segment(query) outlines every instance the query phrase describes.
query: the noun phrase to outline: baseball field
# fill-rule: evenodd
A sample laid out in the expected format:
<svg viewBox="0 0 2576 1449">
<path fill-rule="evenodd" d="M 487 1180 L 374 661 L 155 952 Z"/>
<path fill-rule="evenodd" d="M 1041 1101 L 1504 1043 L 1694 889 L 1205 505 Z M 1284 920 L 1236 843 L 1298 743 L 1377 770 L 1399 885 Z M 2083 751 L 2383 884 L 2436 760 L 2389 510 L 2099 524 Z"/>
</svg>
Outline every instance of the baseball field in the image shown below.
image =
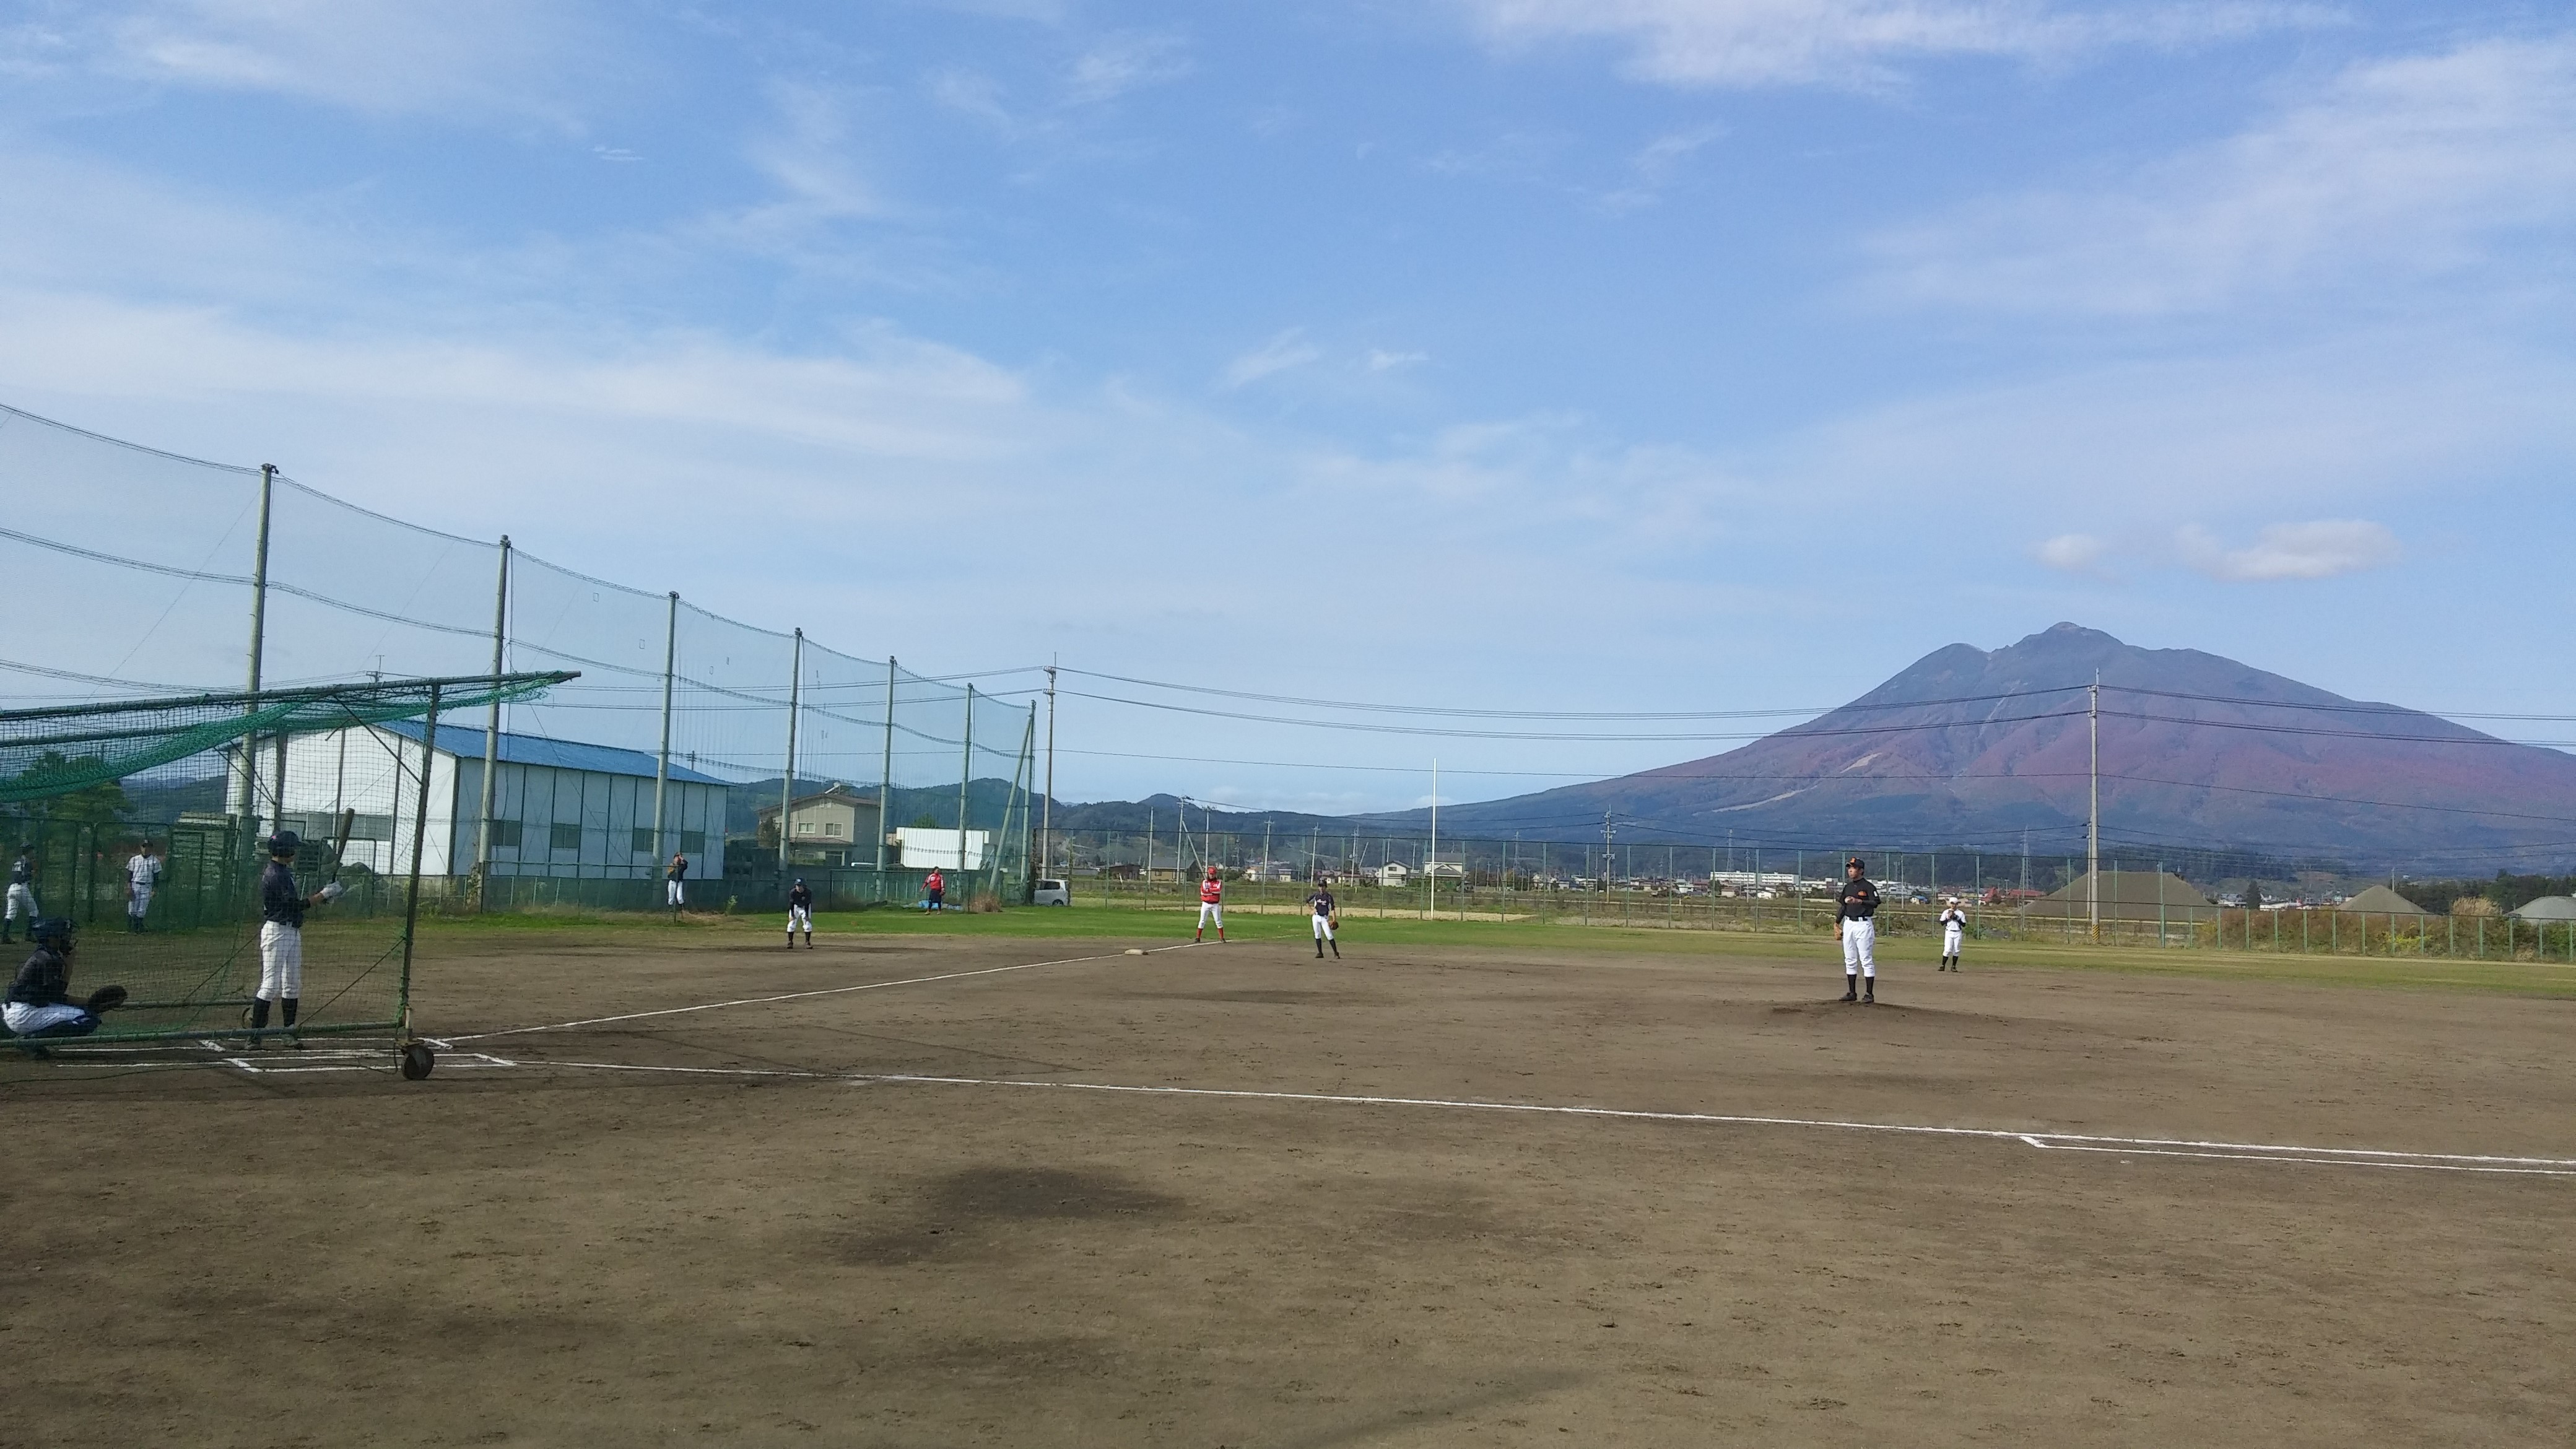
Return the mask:
<svg viewBox="0 0 2576 1449">
<path fill-rule="evenodd" d="M 1313 958 L 1302 920 L 1247 918 L 1228 945 L 1187 946 L 1183 917 L 1029 911 L 937 921 L 826 917 L 814 950 L 782 948 L 770 922 L 499 922 L 424 931 L 420 1027 L 445 1045 L 431 1079 L 401 1081 L 386 1053 L 318 1040 L 303 1052 L 139 1051 L 0 1061 L 11 1251 L 0 1255 L 0 1445 L 1231 1445 L 2565 1445 L 2576 1430 L 2576 1088 L 2561 1067 L 2576 1014 L 2576 971 L 2527 964 L 2434 981 L 2361 962 L 2231 969 L 2213 953 L 2023 954 L 1934 975 L 1926 942 L 1888 963 L 1876 1007 L 1845 1006 L 1824 947 L 1688 936 L 1352 923 L 1341 960 Z"/>
</svg>

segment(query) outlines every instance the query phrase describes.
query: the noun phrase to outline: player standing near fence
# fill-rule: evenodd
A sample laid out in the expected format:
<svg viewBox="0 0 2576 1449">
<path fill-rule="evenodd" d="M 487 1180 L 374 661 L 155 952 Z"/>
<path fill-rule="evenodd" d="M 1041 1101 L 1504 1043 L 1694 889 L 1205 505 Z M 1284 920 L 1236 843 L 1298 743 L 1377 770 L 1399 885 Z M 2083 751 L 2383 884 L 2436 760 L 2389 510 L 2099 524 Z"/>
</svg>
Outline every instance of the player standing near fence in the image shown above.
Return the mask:
<svg viewBox="0 0 2576 1449">
<path fill-rule="evenodd" d="M 262 875 L 260 891 L 263 922 L 260 935 L 261 979 L 247 1017 L 253 1031 L 267 1028 L 272 1002 L 279 1007 L 281 1026 L 291 1029 L 297 1024 L 302 982 L 301 930 L 306 910 L 336 900 L 343 888 L 335 881 L 308 895 L 299 891 L 293 872 L 293 862 L 302 842 L 297 832 L 281 830 L 268 841 L 270 860 Z"/>
<path fill-rule="evenodd" d="M 1212 920 L 1218 931 L 1220 943 L 1226 942 L 1222 913 L 1222 885 L 1217 868 L 1210 866 L 1200 887 L 1201 904 L 1197 930 L 1194 934 L 1194 943 L 1203 941 L 1206 929 Z"/>
<path fill-rule="evenodd" d="M 1945 909 L 1938 919 L 1942 932 L 1942 955 L 1939 970 L 1959 970 L 1959 961 L 1967 918 L 1957 897 L 1948 897 Z"/>
<path fill-rule="evenodd" d="M 1881 902 L 1874 885 L 1865 877 L 1863 861 L 1855 855 L 1846 861 L 1847 879 L 1840 893 L 1835 932 L 1843 952 L 1847 986 L 1842 1002 L 1874 1003 L 1875 968 L 1874 951 L 1874 915 Z"/>
<path fill-rule="evenodd" d="M 5 915 L 0 915 L 0 945 L 14 941 L 17 922 L 22 913 L 28 920 L 31 940 L 38 913 L 34 887 L 38 869 L 33 845 L 22 845 L 10 869 L 6 894 Z"/>
<path fill-rule="evenodd" d="M 163 872 L 163 863 L 154 853 L 153 841 L 146 837 L 126 864 L 126 870 L 129 880 L 129 895 L 127 913 L 129 933 L 142 933 L 152 895 Z"/>
<path fill-rule="evenodd" d="M 666 888 L 667 902 L 675 918 L 685 905 L 685 886 L 690 864 L 684 853 L 675 852 L 666 867 Z"/>
<path fill-rule="evenodd" d="M 933 867 L 924 880 L 925 910 L 938 911 L 944 909 L 944 877 L 937 867 Z"/>
<path fill-rule="evenodd" d="M 1308 901 L 1312 915 L 1317 959 L 1322 958 L 1329 943 L 1335 960 L 1339 958 L 1337 939 L 1337 902 L 1327 886 L 1319 882 Z"/>
<path fill-rule="evenodd" d="M 813 898 L 812 892 L 799 877 L 794 882 L 788 894 L 789 911 L 787 929 L 787 945 L 793 949 L 798 928 L 803 927 L 807 949 L 812 949 L 812 932 L 810 914 Z"/>
</svg>

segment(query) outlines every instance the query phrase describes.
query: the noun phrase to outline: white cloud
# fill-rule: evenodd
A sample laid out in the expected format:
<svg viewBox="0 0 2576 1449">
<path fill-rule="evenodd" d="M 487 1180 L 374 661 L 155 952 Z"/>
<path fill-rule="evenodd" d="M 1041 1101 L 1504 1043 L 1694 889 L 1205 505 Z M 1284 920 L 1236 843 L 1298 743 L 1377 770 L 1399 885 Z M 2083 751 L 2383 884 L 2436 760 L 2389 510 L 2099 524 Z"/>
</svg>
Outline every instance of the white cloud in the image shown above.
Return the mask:
<svg viewBox="0 0 2576 1449">
<path fill-rule="evenodd" d="M 270 92 L 376 115 L 437 113 L 460 119 L 531 115 L 563 116 L 572 87 L 615 70 L 613 30 L 592 26 L 571 5 L 553 0 L 141 0 L 90 15 L 74 29 L 54 34 L 46 49 L 56 61 L 142 81 L 224 90 Z"/>
<path fill-rule="evenodd" d="M 1193 67 L 1186 45 L 1179 38 L 1166 35 L 1132 34 L 1111 37 L 1091 47 L 1075 60 L 1066 80 L 1067 93 L 1075 103 L 1099 104 L 1145 86 L 1171 81 L 1189 74 Z"/>
<path fill-rule="evenodd" d="M 1999 308 L 2138 315 L 2221 308 L 2251 293 L 2354 281 L 2415 280 L 2492 264 L 2519 236 L 2533 241 L 2550 276 L 2559 273 L 2576 216 L 2576 38 L 2485 42 L 2440 55 L 2363 63 L 2235 137 L 2157 162 L 2110 186 L 2000 198 L 1880 239 L 1874 292 L 1907 300 Z"/>
<path fill-rule="evenodd" d="M 1365 365 L 1370 372 L 1383 372 L 1423 364 L 1429 360 L 1429 353 L 1421 351 L 1390 351 L 1372 347 L 1367 354 Z"/>
<path fill-rule="evenodd" d="M 2057 59 L 2116 45 L 2176 46 L 2227 39 L 2285 25 L 2318 23 L 2325 15 L 2318 7 L 2290 4 L 2168 4 L 2080 10 L 2032 0 L 1455 0 L 1491 41 L 1517 50 L 1571 37 L 1625 42 L 1632 71 L 1643 79 L 1677 85 L 1883 84 L 1903 61 L 1961 56 Z"/>
<path fill-rule="evenodd" d="M 2109 547 L 2102 539 L 2082 533 L 2067 533 L 2044 540 L 2033 552 L 2039 562 L 2050 568 L 2077 574 L 2091 574 L 2096 573 Z"/>
<path fill-rule="evenodd" d="M 1232 360 L 1220 373 L 1221 385 L 1228 390 L 1238 389 L 1265 378 L 1314 363 L 1324 356 L 1323 350 L 1306 340 L 1303 328 L 1290 328 L 1276 335 L 1261 347 Z"/>
<path fill-rule="evenodd" d="M 2318 520 L 2266 526 L 2251 546 L 2229 550 L 2206 530 L 2193 525 L 2180 531 L 2176 541 L 2188 565 L 2213 578 L 2234 582 L 2318 580 L 2385 566 L 2396 561 L 2401 552 L 2395 535 L 2382 524 L 2360 520 Z"/>
</svg>

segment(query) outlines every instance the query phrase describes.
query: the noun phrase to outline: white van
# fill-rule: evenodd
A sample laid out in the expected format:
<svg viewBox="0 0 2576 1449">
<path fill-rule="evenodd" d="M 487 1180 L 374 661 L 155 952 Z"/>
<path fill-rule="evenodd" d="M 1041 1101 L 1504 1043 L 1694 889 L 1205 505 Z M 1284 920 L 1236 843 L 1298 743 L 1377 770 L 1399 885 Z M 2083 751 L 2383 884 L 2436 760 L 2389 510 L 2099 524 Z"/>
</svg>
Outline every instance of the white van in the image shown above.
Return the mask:
<svg viewBox="0 0 2576 1449">
<path fill-rule="evenodd" d="M 1070 906 L 1069 884 L 1063 879 L 1040 878 L 1035 883 L 1031 904 L 1039 906 Z"/>
</svg>

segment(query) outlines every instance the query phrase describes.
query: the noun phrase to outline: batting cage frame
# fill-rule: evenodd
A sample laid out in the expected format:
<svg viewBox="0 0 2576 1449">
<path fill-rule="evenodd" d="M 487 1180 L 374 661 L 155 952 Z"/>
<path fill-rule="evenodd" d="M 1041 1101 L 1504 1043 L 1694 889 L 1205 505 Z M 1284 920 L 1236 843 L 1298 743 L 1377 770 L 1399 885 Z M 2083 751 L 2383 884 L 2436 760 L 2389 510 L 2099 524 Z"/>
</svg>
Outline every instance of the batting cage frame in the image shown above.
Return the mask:
<svg viewBox="0 0 2576 1449">
<path fill-rule="evenodd" d="M 543 671 L 363 682 L 0 711 L 0 831 L 0 852 L 13 851 L 7 925 L 73 930 L 70 1003 L 102 986 L 126 994 L 76 1035 L 14 1034 L 0 1021 L 0 1044 L 40 1057 L 59 1049 L 187 1044 L 227 1051 L 326 1036 L 388 1036 L 404 1077 L 427 1077 L 436 1057 L 412 1027 L 411 990 L 425 860 L 442 852 L 452 870 L 467 821 L 451 810 L 443 842 L 430 839 L 441 714 L 538 699 L 577 672 Z M 320 930 L 281 932 L 263 920 L 260 879 L 272 859 L 287 866 L 296 900 L 313 904 Z M 222 805 L 139 823 L 128 786 L 156 799 Z M 296 1019 L 266 1020 L 282 985 L 308 1008 Z M 102 907 L 122 901 L 127 931 L 96 931 Z M 118 898 L 110 850 L 137 841 Z M 165 894 L 158 929 L 145 929 L 156 896 Z M 40 891 L 67 908 L 39 913 Z M 384 729 L 417 720 L 418 730 Z"/>
</svg>

